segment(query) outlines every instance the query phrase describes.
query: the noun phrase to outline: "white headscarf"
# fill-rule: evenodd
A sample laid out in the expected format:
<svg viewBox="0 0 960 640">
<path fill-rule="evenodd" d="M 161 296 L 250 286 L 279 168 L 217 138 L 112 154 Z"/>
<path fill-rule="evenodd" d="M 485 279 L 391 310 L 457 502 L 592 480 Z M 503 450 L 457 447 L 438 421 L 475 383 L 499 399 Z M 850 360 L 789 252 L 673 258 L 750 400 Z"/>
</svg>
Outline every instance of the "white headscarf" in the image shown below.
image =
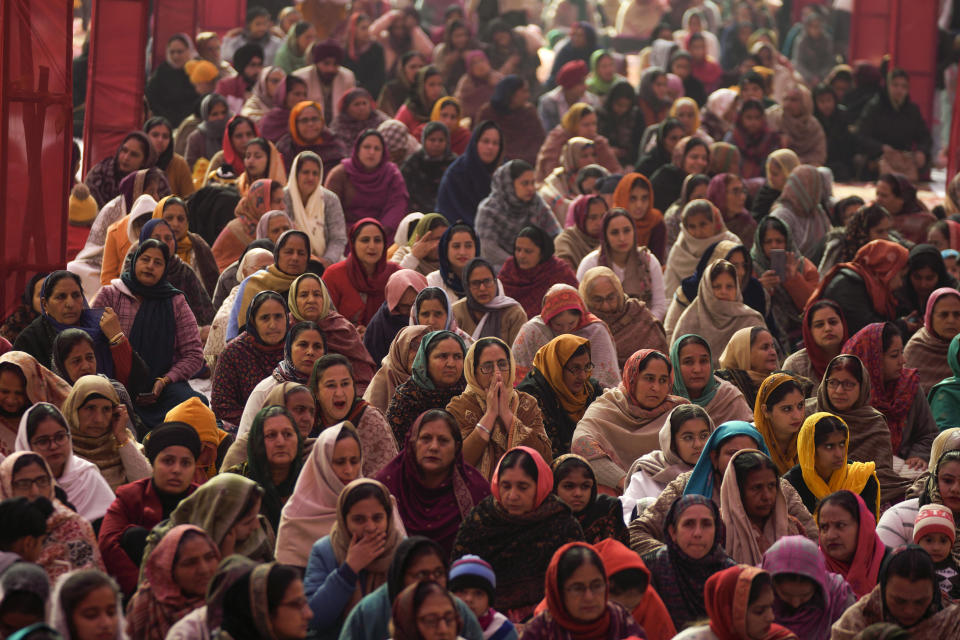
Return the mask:
<svg viewBox="0 0 960 640">
<path fill-rule="evenodd" d="M 309 236 L 311 252 L 321 257 L 326 252 L 325 222 L 325 213 L 323 197 L 323 189 L 324 168 L 321 158 L 312 151 L 305 151 L 298 154 L 292 163 L 287 183 L 287 188 L 292 204 L 292 216 L 294 228 L 304 231 Z M 320 168 L 320 179 L 316 188 L 304 204 L 298 187 L 297 178 L 298 169 L 301 158 L 308 158 L 317 162 Z"/>
</svg>

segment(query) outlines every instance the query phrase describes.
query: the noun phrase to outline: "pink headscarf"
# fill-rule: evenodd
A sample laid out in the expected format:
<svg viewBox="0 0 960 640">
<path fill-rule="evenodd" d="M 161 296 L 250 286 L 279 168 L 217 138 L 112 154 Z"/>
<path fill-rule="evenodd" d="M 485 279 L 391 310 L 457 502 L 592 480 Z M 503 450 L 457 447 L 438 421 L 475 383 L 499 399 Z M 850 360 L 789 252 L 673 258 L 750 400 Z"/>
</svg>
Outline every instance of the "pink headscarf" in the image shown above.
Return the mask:
<svg viewBox="0 0 960 640">
<path fill-rule="evenodd" d="M 499 503 L 501 500 L 499 489 L 499 476 L 500 466 L 506 456 L 513 451 L 517 450 L 521 450 L 528 454 L 533 460 L 537 467 L 538 472 L 536 497 L 535 498 L 534 508 L 539 507 L 552 491 L 554 482 L 552 471 L 539 452 L 527 446 L 518 446 L 507 451 L 498 463 L 491 480 L 491 492 L 495 500 Z"/>
<path fill-rule="evenodd" d="M 413 288 L 417 294 L 424 289 L 427 285 L 426 277 L 422 274 L 410 269 L 400 269 L 392 274 L 387 281 L 385 289 L 385 298 L 389 311 L 393 311 L 408 288 Z"/>
</svg>

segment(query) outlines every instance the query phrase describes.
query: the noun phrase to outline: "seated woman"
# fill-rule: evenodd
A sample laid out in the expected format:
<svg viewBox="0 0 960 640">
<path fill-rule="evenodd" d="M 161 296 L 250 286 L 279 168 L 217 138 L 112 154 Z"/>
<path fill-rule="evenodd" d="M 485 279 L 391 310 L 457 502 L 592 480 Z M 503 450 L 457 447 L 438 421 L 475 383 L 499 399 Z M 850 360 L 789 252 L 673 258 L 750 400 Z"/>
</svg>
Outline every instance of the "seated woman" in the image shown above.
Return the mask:
<svg viewBox="0 0 960 640">
<path fill-rule="evenodd" d="M 458 328 L 454 317 L 452 304 L 444 290 L 438 287 L 425 287 L 418 295 L 410 311 L 409 318 L 409 326 L 427 326 L 433 331 L 447 330 L 455 333 L 461 337 L 467 346 L 473 343 L 473 339 L 467 334 Z"/>
<path fill-rule="evenodd" d="M 107 228 L 102 255 L 103 259 L 99 275 L 99 281 L 101 285 L 109 284 L 111 280 L 117 278 L 123 270 L 124 265 L 123 261 L 131 245 L 136 242 L 143 227 L 151 218 L 158 205 L 158 201 L 151 196 L 146 194 L 135 201 L 128 214 L 113 223 Z"/>
<path fill-rule="evenodd" d="M 528 447 L 513 447 L 500 460 L 491 482 L 492 495 L 484 499 L 461 525 L 455 541 L 452 557 L 456 559 L 468 553 L 489 559 L 497 577 L 496 599 L 498 608 L 513 621 L 520 621 L 528 616 L 543 596 L 542 576 L 554 552 L 566 543 L 583 539 L 582 529 L 565 505 L 552 493 L 553 477 L 551 470 L 538 452 Z"/>
<path fill-rule="evenodd" d="M 675 372 L 673 384 L 673 393 L 703 408 L 717 425 L 733 420 L 751 421 L 754 413 L 740 390 L 730 382 L 714 375 L 712 365 L 712 356 L 709 344 L 703 337 L 695 334 L 688 334 L 677 337 L 670 351 L 671 362 Z"/>
<path fill-rule="evenodd" d="M 801 327 L 804 347 L 787 356 L 782 365 L 783 370 L 814 380 L 823 379 L 827 364 L 839 354 L 844 343 L 850 338 L 843 310 L 835 301 L 823 299 L 819 300 L 808 306 L 804 312 Z"/>
<path fill-rule="evenodd" d="M 192 493 L 198 486 L 192 482 L 197 459 L 200 455 L 201 443 L 194 428 L 181 423 L 166 423 L 152 430 L 144 448 L 146 455 L 153 467 L 152 475 L 117 488 L 116 498 L 107 510 L 99 530 L 99 548 L 108 572 L 117 579 L 124 593 L 132 595 L 136 588 L 140 563 L 147 533 L 157 524 L 168 517 L 178 503 Z"/>
<path fill-rule="evenodd" d="M 28 409 L 21 419 L 16 441 L 16 451 L 32 451 L 41 455 L 52 473 L 51 480 L 66 493 L 65 499 L 88 522 L 95 523 L 103 517 L 115 497 L 113 491 L 96 464 L 79 456 L 74 453 L 69 426 L 62 413 L 52 404 L 40 402 Z M 136 446 L 131 440 L 130 446 Z"/>
<path fill-rule="evenodd" d="M 868 205 L 862 205 L 847 218 L 843 233 L 835 235 L 831 233 L 827 235 L 823 254 L 818 268 L 821 274 L 825 276 L 835 264 L 846 262 L 852 262 L 860 248 L 873 240 L 890 240 L 898 243 L 899 234 L 891 233 L 892 227 L 892 215 L 881 206 L 875 203 Z"/>
<path fill-rule="evenodd" d="M 917 197 L 917 190 L 907 177 L 899 173 L 886 173 L 881 175 L 876 185 L 876 203 L 888 211 L 893 217 L 893 228 L 907 241 L 919 244 L 926 242 L 929 228 L 936 222 L 936 218 Z"/>
<path fill-rule="evenodd" d="M 286 183 L 286 175 L 281 156 L 272 142 L 260 137 L 258 130 L 251 119 L 242 115 L 234 115 L 228 120 L 223 138 L 222 148 L 213 155 L 206 170 L 203 187 L 210 183 L 236 185 L 241 195 L 245 195 L 255 179 L 268 179 L 282 183 Z M 248 155 L 247 146 L 254 140 L 259 140 Z"/>
<path fill-rule="evenodd" d="M 431 326 L 415 324 L 401 330 L 391 345 L 390 349 L 363 395 L 363 399 L 382 412 L 386 412 L 395 391 L 400 385 L 410 379 L 413 363 L 419 348 L 420 343 L 425 336 L 435 330 Z"/>
<path fill-rule="evenodd" d="M 607 488 L 622 490 L 627 480 L 626 473 L 633 461 L 657 448 L 660 430 L 671 410 L 678 405 L 687 403 L 686 399 L 669 395 L 673 373 L 669 359 L 662 353 L 649 349 L 641 349 L 630 357 L 624 369 L 622 381 L 619 386 L 609 389 L 589 407 L 574 431 L 571 451 L 588 459 L 596 472 L 599 483 Z"/>
<path fill-rule="evenodd" d="M 293 159 L 287 184 L 284 190 L 284 209 L 291 220 L 292 225 L 308 234 L 310 241 L 311 251 L 326 268 L 341 259 L 347 242 L 346 225 L 342 205 L 334 193 L 322 186 L 325 171 L 327 167 L 318 155 L 311 151 L 303 151 Z"/>
<path fill-rule="evenodd" d="M 492 177 L 504 155 L 505 139 L 496 123 L 484 119 L 475 127 L 467 150 L 448 167 L 441 180 L 437 196 L 436 209 L 447 217 L 451 224 L 459 222 L 473 227 L 478 204 L 490 194 Z"/>
<path fill-rule="evenodd" d="M 627 210 L 620 208 L 612 208 L 603 216 L 600 248 L 590 252 L 583 259 L 577 268 L 577 277 L 582 281 L 587 271 L 592 268 L 599 266 L 609 267 L 618 277 L 625 292 L 631 297 L 637 298 L 648 306 L 651 312 L 658 320 L 662 320 L 666 312 L 667 303 L 665 297 L 660 263 L 652 251 L 645 246 L 639 246 L 635 222 Z"/>
<path fill-rule="evenodd" d="M 755 566 L 762 562 L 763 554 L 775 542 L 785 536 L 806 534 L 803 525 L 794 517 L 788 513 L 786 501 L 782 491 L 776 465 L 766 454 L 755 450 L 741 450 L 734 454 L 728 463 L 721 488 L 721 502 L 720 507 L 726 531 L 725 549 L 733 560 L 740 563 Z"/>
<path fill-rule="evenodd" d="M 202 175 L 206 175 L 205 167 L 209 165 L 209 161 L 222 147 L 224 134 L 230 115 L 229 107 L 225 98 L 217 93 L 210 93 L 203 97 L 199 106 L 199 125 L 187 134 L 183 152 L 185 160 L 192 173 L 198 166 L 198 161 L 203 160 L 203 168 Z M 181 144 L 181 136 L 185 133 L 178 127 L 175 144 L 178 149 Z"/>
<path fill-rule="evenodd" d="M 544 640 L 559 636 L 584 633 L 599 640 L 628 637 L 643 632 L 642 627 L 634 620 L 626 609 L 612 600 L 606 581 L 607 571 L 595 547 L 588 543 L 574 542 L 565 545 L 555 552 L 546 571 L 546 588 L 545 609 L 524 627 L 524 637 L 533 640 Z"/>
<path fill-rule="evenodd" d="M 821 205 L 824 187 L 823 179 L 815 166 L 807 165 L 799 165 L 791 171 L 781 194 L 771 208 L 770 217 L 781 220 L 785 227 L 789 228 L 795 239 L 797 250 L 805 256 L 812 255 L 816 245 L 831 228 L 831 221 Z"/>
<path fill-rule="evenodd" d="M 497 337 L 509 344 L 513 343 L 526 321 L 526 313 L 521 305 L 515 300 L 503 294 L 501 284 L 497 278 L 494 268 L 486 259 L 479 257 L 470 260 L 463 269 L 461 280 L 466 287 L 465 296 L 453 304 L 453 312 L 458 326 L 475 340 L 485 337 Z"/>
<path fill-rule="evenodd" d="M 405 529 L 411 535 L 422 535 L 434 541 L 447 553 L 451 550 L 459 527 L 473 508 L 490 494 L 489 483 L 478 471 L 464 462 L 461 430 L 454 417 L 444 410 L 432 409 L 420 415 L 409 430 L 406 445 L 401 453 L 376 474 L 376 478 L 386 486 L 394 498 Z"/>
<path fill-rule="evenodd" d="M 872 387 L 870 374 L 858 357 L 844 354 L 831 360 L 822 378 L 816 397 L 807 399 L 805 405 L 805 412 L 809 415 L 819 412 L 827 412 L 843 420 L 849 431 L 849 441 L 847 445 L 847 457 L 850 461 L 874 464 L 880 488 L 882 504 L 896 504 L 902 500 L 910 482 L 894 470 L 894 459 L 895 451 L 892 446 L 891 433 L 885 418 L 871 403 Z"/>
<path fill-rule="evenodd" d="M 676 146 L 685 134 L 684 126 L 677 118 L 665 117 L 648 122 L 640 147 L 636 150 L 638 157 L 636 165 L 636 171 L 645 176 L 652 176 L 660 167 L 671 163 Z M 645 106 L 641 100 L 641 111 Z M 664 117 L 666 113 L 666 107 L 664 107 Z M 658 74 L 663 76 L 662 71 Z"/>
<path fill-rule="evenodd" d="M 437 100 L 431 109 L 430 122 L 424 123 L 418 126 L 413 133 L 417 139 L 421 139 L 426 128 L 431 122 L 439 122 L 445 125 L 448 130 L 450 139 L 449 141 L 452 152 L 457 155 L 461 155 L 465 152 L 471 137 L 471 132 L 469 128 L 462 127 L 460 123 L 462 118 L 462 109 L 459 99 L 448 96 Z"/>
<path fill-rule="evenodd" d="M 750 407 L 755 407 L 760 386 L 773 372 L 779 369 L 779 358 L 775 341 L 769 331 L 764 326 L 754 326 L 740 329 L 731 337 L 719 359 L 719 368 L 715 372 L 716 376 L 733 384 L 739 389 Z M 795 426 L 799 429 L 800 423 Z"/>
<path fill-rule="evenodd" d="M 43 313 L 43 309 L 41 300 L 43 296 L 42 292 L 48 273 L 40 272 L 35 274 L 28 280 L 19 304 L 10 315 L 5 317 L 0 328 L 0 336 L 14 343 L 21 332 Z"/>
<path fill-rule="evenodd" d="M 846 453 L 850 438 L 849 428 L 843 420 L 831 413 L 817 412 L 806 419 L 798 435 L 797 446 L 799 463 L 784 475 L 797 490 L 808 510 L 814 512 L 819 501 L 833 491 L 844 489 L 858 494 L 873 511 L 875 519 L 879 518 L 880 491 L 875 462 L 848 462 Z"/>
<path fill-rule="evenodd" d="M 229 221 L 217 237 L 212 249 L 218 268 L 223 270 L 239 258 L 249 244 L 255 240 L 257 227 L 261 217 L 269 210 L 283 210 L 283 184 L 269 180 L 258 180 L 251 185 L 249 190 L 236 205 L 235 218 Z"/>
<path fill-rule="evenodd" d="M 349 256 L 325 270 L 322 279 L 330 294 L 330 300 L 336 310 L 357 327 L 361 335 L 385 298 L 384 291 L 387 280 L 400 267 L 395 263 L 387 262 L 385 253 L 387 233 L 383 225 L 373 218 L 364 218 L 354 224 L 349 233 Z"/>
<path fill-rule="evenodd" d="M 708 187 L 706 196 L 718 209 L 727 228 L 738 237 L 739 241 L 749 249 L 753 247 L 756 226 L 756 222 L 745 208 L 748 191 L 743 179 L 736 172 L 724 172 L 713 176 Z"/>
<path fill-rule="evenodd" d="M 591 343 L 587 338 L 561 333 L 538 350 L 532 361 L 532 367 L 517 386 L 517 390 L 535 397 L 542 416 L 544 429 L 551 441 L 553 459 L 569 452 L 574 429 L 588 407 L 603 391 L 599 382 L 590 376 L 595 366 L 591 360 Z"/>
<path fill-rule="evenodd" d="M 386 487 L 375 480 L 361 478 L 348 483 L 339 495 L 336 507 L 336 519 L 329 534 L 318 540 L 312 546 L 304 577 L 304 592 L 314 616 L 311 626 L 320 632 L 335 637 L 351 609 L 364 597 L 385 583 L 397 546 L 404 537 L 403 529 L 396 520 L 390 494 Z"/>
<path fill-rule="evenodd" d="M 626 210 L 635 228 L 635 244 L 639 247 L 647 247 L 661 265 L 665 261 L 667 248 L 666 243 L 666 230 L 662 212 L 653 206 L 655 195 L 649 180 L 641 173 L 628 173 L 620 179 L 613 193 L 612 207 Z"/>
<path fill-rule="evenodd" d="M 74 454 L 96 465 L 112 490 L 116 490 L 119 486 L 149 477 L 152 473 L 151 464 L 143 454 L 134 434 L 128 427 L 127 407 L 121 403 L 109 379 L 96 375 L 85 375 L 77 379 L 63 406 L 63 414 L 69 427 L 72 447 Z"/>
<path fill-rule="evenodd" d="M 479 255 L 479 241 L 473 228 L 463 223 L 456 223 L 446 229 L 441 237 L 437 246 L 438 269 L 426 275 L 429 286 L 442 288 L 453 304 L 466 295 L 466 288 L 461 278 L 462 273 L 468 262 Z"/>
<path fill-rule="evenodd" d="M 239 425 L 247 399 L 260 381 L 269 376 L 284 357 L 283 348 L 288 330 L 287 311 L 284 298 L 278 292 L 267 290 L 255 295 L 246 310 L 246 320 L 242 333 L 228 343 L 220 357 L 215 371 L 212 385 L 211 406 L 228 427 Z"/>
<path fill-rule="evenodd" d="M 816 514 L 820 535 L 820 548 L 828 569 L 844 577 L 858 598 L 868 595 L 877 584 L 882 564 L 889 553 L 878 533 L 873 509 L 867 506 L 862 498 L 850 490 L 839 490 L 827 496 L 820 501 Z"/>
<path fill-rule="evenodd" d="M 329 170 L 335 169 L 346 156 L 347 150 L 339 138 L 327 126 L 323 113 L 323 107 L 319 103 L 308 100 L 296 104 L 291 110 L 288 131 L 276 142 L 276 148 L 282 155 L 285 168 L 289 172 L 296 156 L 305 151 L 313 152 L 320 157 L 324 167 Z"/>
<path fill-rule="evenodd" d="M 361 476 L 362 448 L 356 429 L 347 421 L 322 431 L 312 446 L 291 494 L 283 506 L 277 531 L 276 557 L 278 562 L 305 568 L 314 542 L 328 535 L 336 520 L 336 505 L 344 487 Z"/>
<path fill-rule="evenodd" d="M 672 246 L 667 260 L 664 276 L 664 291 L 672 294 L 686 277 L 693 275 L 700 260 L 707 250 L 718 242 L 726 240 L 739 243 L 739 238 L 727 230 L 719 210 L 707 199 L 695 199 L 684 205 L 681 215 L 681 228 L 678 238 Z"/>
<path fill-rule="evenodd" d="M 458 156 L 451 149 L 450 133 L 442 122 L 431 122 L 426 124 L 420 138 L 421 148 L 408 157 L 400 168 L 410 197 L 409 207 L 414 210 L 431 211 L 437 209 L 437 199 L 440 185 L 445 172 Z"/>
<path fill-rule="evenodd" d="M 930 244 L 917 244 L 910 251 L 903 286 L 895 293 L 898 303 L 898 315 L 903 316 L 914 315 L 919 317 L 925 314 L 930 295 L 937 289 L 946 288 L 956 289 L 959 282 L 948 272 L 940 249 Z"/>
<path fill-rule="evenodd" d="M 685 179 L 689 175 L 701 174 L 706 170 L 709 163 L 709 145 L 699 137 L 687 135 L 679 140 L 674 146 L 670 163 L 662 165 L 652 173 L 650 179 L 655 195 L 653 205 L 656 209 L 664 211 L 681 196 Z"/>
<path fill-rule="evenodd" d="M 931 388 L 928 397 L 929 404 L 936 423 L 941 433 L 950 428 L 956 419 L 959 404 L 957 395 L 958 383 L 960 377 L 960 334 L 951 340 L 948 349 L 947 360 L 953 375 L 940 381 Z"/>
<path fill-rule="evenodd" d="M 122 193 L 121 183 L 127 176 L 149 168 L 156 164 L 156 153 L 147 135 L 140 131 L 134 130 L 124 136 L 114 155 L 99 162 L 91 167 L 84 179 L 85 184 L 89 187 L 91 195 L 97 202 L 97 206 L 101 208 Z M 131 198 L 127 204 L 128 208 L 135 198 Z"/>
<path fill-rule="evenodd" d="M 360 134 L 369 129 L 375 129 L 389 117 L 377 108 L 373 96 L 363 86 L 358 86 L 343 94 L 339 102 L 337 113 L 330 123 L 330 129 L 341 143 L 345 149 L 352 149 L 357 138 Z M 384 73 L 381 68 L 380 73 Z"/>
<path fill-rule="evenodd" d="M 270 633 L 278 638 L 295 640 L 306 637 L 309 622 L 313 616 L 311 610 L 303 598 L 304 586 L 298 569 L 275 563 L 256 565 L 251 569 L 238 569 L 235 577 L 225 579 L 216 591 L 222 612 L 220 622 L 214 627 L 216 619 L 209 613 L 213 607 L 209 604 L 203 628 L 220 628 L 216 637 L 241 637 L 252 629 L 270 629 Z M 208 603 L 216 597 L 208 597 Z"/>
<path fill-rule="evenodd" d="M 400 329 L 408 325 L 411 310 L 419 292 L 426 287 L 426 278 L 421 274 L 410 269 L 401 268 L 390 275 L 384 288 L 385 301 L 381 305 L 368 324 L 363 337 L 363 345 L 375 362 L 380 362 L 389 350 L 390 345 Z"/>
<path fill-rule="evenodd" d="M 291 285 L 287 295 L 288 308 L 293 320 L 300 322 L 308 321 L 315 323 L 319 328 L 326 346 L 327 352 L 340 354 L 348 358 L 351 363 L 358 387 L 362 393 L 373 378 L 376 365 L 364 347 L 357 327 L 337 311 L 330 293 L 321 277 L 308 272 L 297 278 Z"/>
<path fill-rule="evenodd" d="M 859 357 L 869 374 L 871 385 L 870 405 L 884 415 L 890 432 L 893 455 L 894 470 L 904 476 L 913 477 L 926 469 L 931 445 L 937 430 L 927 399 L 921 388 L 919 372 L 915 369 L 904 367 L 903 342 L 900 332 L 893 323 L 874 323 L 867 326 L 852 336 L 844 346 L 843 352 Z"/>
<path fill-rule="evenodd" d="M 931 293 L 927 302 L 923 326 L 909 340 L 903 350 L 904 365 L 919 371 L 921 392 L 925 394 L 936 384 L 951 375 L 952 369 L 948 359 L 949 342 L 960 332 L 960 293 L 953 287 L 942 287 Z"/>
<path fill-rule="evenodd" d="M 753 198 L 751 213 L 754 219 L 758 221 L 769 215 L 774 204 L 779 198 L 790 174 L 800 163 L 800 159 L 794 151 L 783 147 L 769 154 L 765 163 L 765 181 Z"/>
<path fill-rule="evenodd" d="M 204 483 L 188 497 L 180 501 L 168 518 L 153 528 L 148 535 L 143 557 L 148 560 L 153 551 L 168 533 L 177 526 L 187 524 L 197 526 L 206 532 L 219 550 L 221 557 L 237 554 L 258 562 L 272 561 L 275 538 L 272 528 L 259 512 L 264 490 L 254 481 L 233 473 L 217 474 Z"/>
<path fill-rule="evenodd" d="M 666 515 L 664 526 L 665 544 L 642 556 L 643 561 L 651 572 L 651 585 L 659 594 L 671 616 L 674 626 L 681 629 L 708 615 L 703 591 L 707 581 L 712 575 L 736 564 L 724 550 L 723 528 L 719 509 L 713 501 L 703 496 L 694 494 L 680 497 L 673 501 Z M 699 539 L 684 533 L 690 529 L 700 530 Z"/>
<path fill-rule="evenodd" d="M 709 618 L 709 625 L 689 627 L 675 637 L 679 640 L 716 640 L 720 638 L 745 637 L 769 640 L 789 640 L 797 637 L 792 631 L 774 622 L 775 588 L 770 574 L 759 568 L 740 564 L 716 573 L 707 580 L 704 592 L 706 614 Z"/>
<path fill-rule="evenodd" d="M 377 130 L 367 130 L 358 137 L 350 157 L 328 172 L 324 186 L 338 197 L 342 205 L 348 227 L 364 219 L 371 218 L 379 220 L 386 231 L 387 239 L 391 241 L 399 223 L 407 209 L 408 195 L 401 173 L 395 164 L 388 159 L 384 137 Z"/>
<path fill-rule="evenodd" d="M 591 341 L 592 360 L 598 369 L 597 380 L 605 387 L 616 386 L 620 381 L 620 370 L 618 366 L 617 351 L 610 332 L 603 321 L 588 312 L 577 290 L 569 285 L 557 284 L 550 287 L 543 299 L 543 307 L 539 314 L 524 324 L 512 345 L 517 361 L 517 378 L 513 381 L 518 384 L 533 365 L 534 356 L 539 349 L 558 335 L 571 334 L 586 338 Z"/>
<path fill-rule="evenodd" d="M 583 137 L 593 142 L 596 162 L 612 173 L 620 173 L 622 169 L 607 138 L 597 133 L 598 121 L 595 108 L 584 102 L 577 102 L 569 107 L 559 123 L 549 131 L 537 155 L 536 161 L 535 180 L 539 183 L 543 183 L 556 167 L 561 165 L 562 148 L 572 137 Z"/>
<path fill-rule="evenodd" d="M 583 457 L 575 454 L 565 454 L 555 459 L 551 466 L 554 476 L 554 492 L 571 510 L 584 532 L 584 540 L 590 544 L 595 544 L 607 539 L 614 539 L 625 545 L 629 545 L 629 533 L 623 521 L 623 508 L 619 499 L 605 494 L 599 494 L 595 475 L 591 466 Z"/>
<path fill-rule="evenodd" d="M 603 98 L 603 103 L 597 111 L 598 117 L 598 132 L 607 138 L 616 157 L 622 166 L 630 166 L 635 161 L 644 131 L 645 124 L 643 115 L 637 102 L 636 90 L 626 78 L 621 78 L 613 82 Z M 609 57 L 609 53 L 601 51 L 596 52 Z"/>
<path fill-rule="evenodd" d="M 805 395 L 802 382 L 791 375 L 782 372 L 771 374 L 762 382 L 758 391 L 754 410 L 756 427 L 763 437 L 768 450 L 768 454 L 777 468 L 778 475 L 785 474 L 799 462 L 797 450 L 797 439 L 804 420 Z"/>
<path fill-rule="evenodd" d="M 593 141 L 583 137 L 575 136 L 566 142 L 561 151 L 561 161 L 560 166 L 554 169 L 546 178 L 537 191 L 560 222 L 566 219 L 568 209 L 573 199 L 582 194 L 576 184 L 579 171 L 585 167 L 595 163 L 596 159 Z"/>
<path fill-rule="evenodd" d="M 236 473 L 257 482 L 263 490 L 260 508 L 260 513 L 270 524 L 274 532 L 278 529 L 281 510 L 292 494 L 303 464 L 304 438 L 297 427 L 294 418 L 285 407 L 269 406 L 258 412 L 249 431 L 247 441 L 247 461 L 226 469 L 226 473 Z"/>
<path fill-rule="evenodd" d="M 446 95 L 443 76 L 438 68 L 432 65 L 428 65 L 421 68 L 417 73 L 407 99 L 398 109 L 394 117 L 406 126 L 411 134 L 417 135 L 424 124 L 430 121 L 431 112 L 437 101 Z"/>
<path fill-rule="evenodd" d="M 173 232 L 176 243 L 176 254 L 184 263 L 194 271 L 208 294 L 212 297 L 219 277 L 219 270 L 211 248 L 203 237 L 190 231 L 186 206 L 184 202 L 173 199 L 165 202 L 161 212 L 154 211 L 154 218 L 160 217 L 168 224 Z"/>
<path fill-rule="evenodd" d="M 79 569 L 104 569 L 97 543 L 97 538 L 89 521 L 83 516 L 64 504 L 57 494 L 62 492 L 50 467 L 42 455 L 23 450 L 7 456 L 0 465 L 0 499 L 25 497 L 32 502 L 41 497 L 49 501 L 53 507 L 53 511 L 46 521 L 46 535 L 42 538 L 39 555 L 34 562 L 45 571 L 52 584 L 63 574 Z"/>
<path fill-rule="evenodd" d="M 726 141 L 734 144 L 741 154 L 740 175 L 743 179 L 761 178 L 767 157 L 774 151 L 780 147 L 780 140 L 779 135 L 768 128 L 763 104 L 756 100 L 751 99 L 744 102 L 739 109 L 735 126 L 726 136 Z"/>
<path fill-rule="evenodd" d="M 127 607 L 126 632 L 130 637 L 147 638 L 164 638 L 175 622 L 193 610 L 204 605 L 207 588 L 221 558 L 220 551 L 207 533 L 199 527 L 191 525 L 179 525 L 170 529 L 144 561 L 142 580 Z"/>
<path fill-rule="evenodd" d="M 576 275 L 569 264 L 554 255 L 554 240 L 545 232 L 537 226 L 526 226 L 515 236 L 513 254 L 506 260 L 498 276 L 506 295 L 516 300 L 523 306 L 528 318 L 533 318 L 541 313 L 541 305 L 546 293 L 556 284 L 565 284 L 576 287 L 578 283 Z"/>
<path fill-rule="evenodd" d="M 645 303 L 625 293 L 620 278 L 608 267 L 601 266 L 589 269 L 582 276 L 579 287 L 580 298 L 584 301 L 589 312 L 595 315 L 606 324 L 612 335 L 617 354 L 617 366 L 621 371 L 630 355 L 642 348 L 653 348 L 659 351 L 666 351 L 668 346 L 662 324 L 652 313 Z"/>
<path fill-rule="evenodd" d="M 444 216 L 438 213 L 431 213 L 426 215 L 419 214 L 419 219 L 416 218 L 417 214 L 411 214 L 403 220 L 411 219 L 408 226 L 409 232 L 407 240 L 402 243 L 403 222 L 400 231 L 395 237 L 396 250 L 391 246 L 392 254 L 389 258 L 392 262 L 398 263 L 402 268 L 413 270 L 425 276 L 439 268 L 439 242 L 450 225 Z"/>
<path fill-rule="evenodd" d="M 573 199 L 567 213 L 567 220 L 572 219 L 574 224 L 568 226 L 557 236 L 553 240 L 555 252 L 555 257 L 567 263 L 572 269 L 576 269 L 584 258 L 592 251 L 597 249 L 601 238 L 603 219 L 608 207 L 604 199 L 598 195 L 581 195 Z"/>
</svg>

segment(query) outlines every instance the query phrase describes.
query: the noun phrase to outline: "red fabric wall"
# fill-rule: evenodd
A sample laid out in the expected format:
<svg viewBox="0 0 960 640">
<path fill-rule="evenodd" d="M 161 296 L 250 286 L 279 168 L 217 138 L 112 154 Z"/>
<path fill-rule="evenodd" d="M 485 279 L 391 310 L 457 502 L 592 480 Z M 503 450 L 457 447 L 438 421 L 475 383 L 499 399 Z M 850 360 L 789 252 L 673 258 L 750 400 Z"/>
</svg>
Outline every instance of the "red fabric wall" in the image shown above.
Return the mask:
<svg viewBox="0 0 960 640">
<path fill-rule="evenodd" d="M 203 0 L 163 0 L 155 4 L 155 11 L 153 17 L 153 47 L 151 63 L 151 69 L 156 68 L 165 58 L 165 47 L 170 37 L 181 32 L 187 34 L 192 40 L 198 32 L 197 27 L 198 23 L 197 19 L 199 8 L 198 3 Z"/>
<path fill-rule="evenodd" d="M 90 25 L 90 42 L 88 68 L 88 80 L 83 141 L 84 145 L 83 172 L 84 176 L 93 165 L 114 154 L 123 136 L 131 130 L 140 129 L 144 121 L 145 64 L 148 30 L 149 0 L 94 0 Z"/>
<path fill-rule="evenodd" d="M 247 5 L 246 0 L 196 0 L 198 19 L 200 29 L 218 32 L 222 34 L 231 29 L 245 24 Z"/>
<path fill-rule="evenodd" d="M 35 273 L 64 267 L 65 262 L 67 213 L 72 145 L 72 0 L 1 0 L 0 5 L 0 117 L 0 273 L 0 309 L 5 317 L 16 306 L 28 279 Z"/>
</svg>

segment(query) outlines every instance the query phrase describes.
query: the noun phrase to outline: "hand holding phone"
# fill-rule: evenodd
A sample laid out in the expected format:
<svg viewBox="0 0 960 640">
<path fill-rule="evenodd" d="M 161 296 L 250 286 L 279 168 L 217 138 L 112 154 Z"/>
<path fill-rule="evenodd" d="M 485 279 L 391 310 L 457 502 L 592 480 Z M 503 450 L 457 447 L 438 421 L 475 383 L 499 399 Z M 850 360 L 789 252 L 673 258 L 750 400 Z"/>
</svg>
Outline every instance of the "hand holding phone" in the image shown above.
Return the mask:
<svg viewBox="0 0 960 640">
<path fill-rule="evenodd" d="M 786 279 L 786 251 L 782 249 L 772 249 L 770 252 L 770 264 L 772 269 L 782 281 Z"/>
</svg>

